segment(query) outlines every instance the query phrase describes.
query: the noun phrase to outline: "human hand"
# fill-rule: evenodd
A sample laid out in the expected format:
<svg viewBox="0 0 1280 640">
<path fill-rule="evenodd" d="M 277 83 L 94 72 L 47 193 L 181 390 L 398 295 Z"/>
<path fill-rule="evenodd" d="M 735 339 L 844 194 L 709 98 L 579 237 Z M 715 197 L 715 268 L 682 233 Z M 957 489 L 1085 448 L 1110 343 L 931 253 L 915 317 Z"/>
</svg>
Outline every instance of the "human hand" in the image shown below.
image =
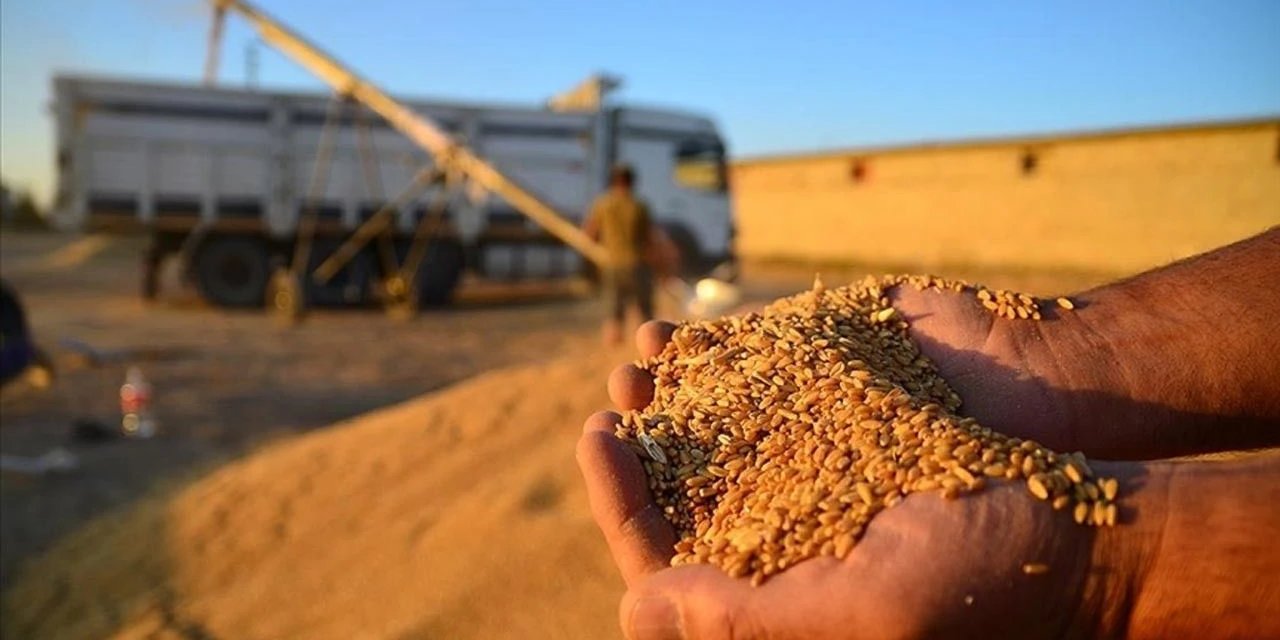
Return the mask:
<svg viewBox="0 0 1280 640">
<path fill-rule="evenodd" d="M 959 412 L 1007 435 L 1033 440 L 1059 451 L 1082 451 L 1088 455 L 1116 459 L 1146 458 L 1144 443 L 1118 442 L 1113 432 L 1102 438 L 1095 428 L 1100 413 L 1112 406 L 1131 400 L 1133 393 L 1116 373 L 1117 363 L 1099 351 L 1080 344 L 1098 333 L 1074 312 L 1061 309 L 1051 301 L 1041 302 L 1042 320 L 1012 320 L 1000 317 L 983 307 L 971 288 L 961 292 L 936 289 L 917 290 L 907 284 L 891 288 L 888 294 L 899 315 L 908 321 L 910 335 L 964 402 Z M 635 407 L 645 406 L 652 393 L 651 381 L 624 367 L 616 371 L 609 385 L 616 401 L 639 402 Z M 659 353 L 675 326 L 668 323 L 653 323 L 636 332 L 642 356 Z M 761 304 L 741 307 L 738 313 L 761 311 Z M 629 376 L 630 388 L 619 386 L 623 375 Z"/>
<path fill-rule="evenodd" d="M 1280 227 L 1258 236 L 1072 297 L 1075 310 L 1061 310 L 1052 303 L 1042 304 L 1043 321 L 1007 320 L 986 312 L 970 292 L 959 293 L 898 287 L 890 294 L 894 305 L 910 325 L 911 335 L 965 402 L 960 412 L 1008 435 L 1031 438 L 1060 451 L 1080 450 L 1092 457 L 1117 460 L 1155 459 L 1202 453 L 1280 446 L 1280 341 L 1275 338 L 1274 319 L 1280 312 Z"/>
<path fill-rule="evenodd" d="M 594 514 L 629 587 L 620 609 L 621 624 L 629 638 L 805 638 L 962 636 L 1007 637 L 1061 636 L 1070 630 L 1090 634 L 1101 630 L 1087 627 L 1102 617 L 1096 601 L 1085 594 L 1095 531 L 1075 525 L 1069 515 L 1029 498 L 1022 487 L 995 481 L 983 492 L 950 502 L 934 494 L 916 494 L 877 516 L 853 551 L 843 560 L 825 556 L 802 562 L 757 587 L 708 565 L 669 567 L 676 535 L 649 494 L 644 471 L 634 453 L 613 436 L 619 415 L 605 411 L 589 418 L 577 450 Z M 626 364 L 610 376 L 609 393 L 619 408 L 634 409 L 647 405 L 653 394 L 652 380 L 642 371 Z M 672 325 L 649 322 L 636 334 L 642 356 L 655 355 L 670 337 Z M 1028 575 L 1022 568 L 1027 564 L 1048 566 L 1047 574 Z"/>
<path fill-rule="evenodd" d="M 960 412 L 995 430 L 1016 437 L 1032 439 L 1052 449 L 1064 451 L 1083 450 L 1087 455 L 1110 454 L 1110 443 L 1099 441 L 1085 425 L 1092 425 L 1101 402 L 1128 397 L 1129 391 L 1111 375 L 1115 363 L 1100 357 L 1099 353 L 1064 349 L 1064 345 L 1089 330 L 1076 315 L 1051 303 L 1040 304 L 1044 318 L 1039 320 L 1005 319 L 984 308 L 971 290 L 960 292 L 899 286 L 890 291 L 890 299 L 901 316 L 908 321 L 910 335 L 964 402 Z"/>
</svg>

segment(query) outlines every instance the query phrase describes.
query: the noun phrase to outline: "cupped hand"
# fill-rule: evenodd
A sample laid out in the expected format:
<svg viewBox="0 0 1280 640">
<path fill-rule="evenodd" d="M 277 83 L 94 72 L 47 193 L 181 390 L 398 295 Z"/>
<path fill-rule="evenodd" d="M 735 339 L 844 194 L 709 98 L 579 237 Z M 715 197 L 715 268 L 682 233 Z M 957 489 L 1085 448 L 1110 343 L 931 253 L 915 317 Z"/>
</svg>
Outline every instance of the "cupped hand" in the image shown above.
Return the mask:
<svg viewBox="0 0 1280 640">
<path fill-rule="evenodd" d="M 620 608 L 621 626 L 629 638 L 750 639 L 754 638 L 1007 637 L 1061 636 L 1090 616 L 1080 610 L 1092 544 L 1092 531 L 1074 524 L 1067 512 L 1056 512 L 1011 483 L 993 482 L 984 491 L 949 502 L 936 494 L 916 494 L 878 515 L 847 558 L 819 557 L 799 563 L 757 587 L 708 565 L 669 567 L 676 535 L 651 498 L 639 459 L 613 435 L 619 414 L 604 411 L 587 420 L 577 451 L 593 512 L 629 588 Z M 621 409 L 641 408 L 652 399 L 652 380 L 635 366 L 623 365 L 610 377 L 608 390 Z M 670 337 L 672 325 L 650 322 L 636 334 L 642 356 L 655 355 Z M 1025 566 L 1048 568 L 1046 573 L 1026 572 Z"/>
<path fill-rule="evenodd" d="M 1083 323 L 1076 312 L 1060 309 L 1052 302 L 1042 303 L 1042 320 L 1000 318 L 982 306 L 971 288 L 962 292 L 934 289 L 920 290 L 904 285 L 892 288 L 888 295 L 900 315 L 908 322 L 910 336 L 964 401 L 959 413 L 978 419 L 981 424 L 1009 435 L 1033 440 L 1058 451 L 1082 451 L 1088 455 L 1116 459 L 1144 458 L 1141 451 L 1117 451 L 1115 439 L 1102 437 L 1093 428 L 1102 403 L 1122 401 L 1127 392 L 1115 377 L 1116 364 L 1100 356 L 1100 351 L 1081 352 L 1093 337 L 1091 328 Z M 624 407 L 642 407 L 651 399 L 652 387 L 647 375 L 631 366 L 616 369 L 609 383 L 614 400 Z M 675 325 L 658 321 L 642 326 L 635 337 L 642 356 L 656 355 L 669 339 Z"/>
<path fill-rule="evenodd" d="M 898 286 L 889 294 L 900 315 L 908 322 L 910 335 L 964 402 L 959 413 L 978 419 L 981 424 L 1009 435 L 1033 440 L 1058 451 L 1083 451 L 1086 455 L 1117 459 L 1146 457 L 1129 447 L 1119 446 L 1115 438 L 1100 437 L 1094 426 L 1099 413 L 1107 403 L 1123 402 L 1128 393 L 1114 377 L 1115 363 L 1101 357 L 1101 351 L 1081 351 L 1094 337 L 1076 312 L 1062 309 L 1051 302 L 1041 304 L 1043 320 L 1004 319 L 983 308 L 971 289 L 961 292 Z"/>
</svg>

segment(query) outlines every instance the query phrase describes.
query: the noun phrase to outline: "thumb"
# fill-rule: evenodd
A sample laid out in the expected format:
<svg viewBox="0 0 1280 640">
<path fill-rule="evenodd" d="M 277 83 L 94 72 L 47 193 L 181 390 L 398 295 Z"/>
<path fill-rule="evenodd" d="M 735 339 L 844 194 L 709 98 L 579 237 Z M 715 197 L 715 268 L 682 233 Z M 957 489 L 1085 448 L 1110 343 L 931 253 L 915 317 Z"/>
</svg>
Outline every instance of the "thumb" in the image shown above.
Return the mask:
<svg viewBox="0 0 1280 640">
<path fill-rule="evenodd" d="M 748 581 L 732 579 L 719 569 L 708 565 L 691 565 L 657 572 L 628 591 L 623 598 L 620 607 L 620 623 L 628 640 L 749 640 L 756 637 L 759 630 L 749 603 L 753 596 L 753 590 Z"/>
</svg>

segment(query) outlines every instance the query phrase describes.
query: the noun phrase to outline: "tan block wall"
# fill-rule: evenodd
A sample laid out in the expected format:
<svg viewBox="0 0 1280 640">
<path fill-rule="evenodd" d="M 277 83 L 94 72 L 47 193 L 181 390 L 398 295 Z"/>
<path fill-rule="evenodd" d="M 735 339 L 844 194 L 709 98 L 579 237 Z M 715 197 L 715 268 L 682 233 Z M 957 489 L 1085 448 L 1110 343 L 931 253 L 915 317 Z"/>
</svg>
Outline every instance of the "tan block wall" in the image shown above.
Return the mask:
<svg viewBox="0 0 1280 640">
<path fill-rule="evenodd" d="M 864 155 L 828 155 L 747 161 L 733 165 L 732 176 L 739 254 L 743 258 L 930 266 L 955 265 L 1008 268 L 1063 268 L 1123 272 L 1141 270 L 1234 241 L 1280 223 L 1280 122 L 1233 128 L 1174 130 L 1165 132 L 945 148 L 892 150 Z M 1021 159 L 1026 149 L 1035 149 L 1039 165 L 1032 176 L 1022 174 Z M 852 178 L 853 159 L 864 158 L 866 178 L 859 183 Z"/>
</svg>

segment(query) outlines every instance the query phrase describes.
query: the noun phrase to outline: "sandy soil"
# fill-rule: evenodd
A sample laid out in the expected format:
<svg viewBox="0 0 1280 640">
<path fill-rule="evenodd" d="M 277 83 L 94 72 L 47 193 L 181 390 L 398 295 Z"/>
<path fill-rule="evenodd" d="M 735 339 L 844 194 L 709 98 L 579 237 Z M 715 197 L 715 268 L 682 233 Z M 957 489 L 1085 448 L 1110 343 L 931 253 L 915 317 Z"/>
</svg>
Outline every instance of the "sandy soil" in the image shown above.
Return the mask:
<svg viewBox="0 0 1280 640">
<path fill-rule="evenodd" d="M 370 310 L 317 313 L 299 328 L 280 329 L 266 316 L 201 308 L 186 294 L 150 307 L 135 300 L 136 248 L 123 241 L 70 243 L 62 236 L 0 235 L 3 275 L 25 296 L 36 329 L 64 368 L 51 391 L 5 394 L 0 449 L 7 454 L 34 454 L 67 445 L 83 464 L 74 474 L 36 479 L 4 478 L 0 492 L 4 637 L 22 638 L 500 638 L 615 638 L 615 608 L 622 586 L 588 515 L 572 452 L 581 419 L 606 403 L 602 384 L 609 367 L 631 354 L 596 348 L 596 308 L 579 298 L 541 294 L 513 303 L 512 292 L 473 287 L 462 305 L 400 324 Z M 72 419 L 118 420 L 117 390 L 129 361 L 138 361 L 153 384 L 163 432 L 156 440 L 76 444 L 66 438 Z M 1039 293 L 1069 292 L 1102 279 L 1088 274 L 948 273 Z M 791 292 L 812 278 L 812 267 L 747 269 L 751 298 Z M 105 365 L 89 367 L 55 345 L 64 337 L 127 354 Z M 829 285 L 855 275 L 827 272 Z"/>
<path fill-rule="evenodd" d="M 599 382 L 614 358 L 609 353 L 494 372 L 420 399 L 284 442 L 222 468 L 178 492 L 151 497 L 74 533 L 33 564 L 4 598 L 4 628 L 11 638 L 181 637 L 186 638 L 615 638 L 615 610 L 622 586 L 589 513 L 572 454 L 582 417 L 607 402 Z"/>
<path fill-rule="evenodd" d="M 180 482 L 265 443 L 407 399 L 495 367 L 595 348 L 595 307 L 557 291 L 497 307 L 473 291 L 459 308 L 432 311 L 406 324 L 390 320 L 375 310 L 337 310 L 318 313 L 297 329 L 281 328 L 264 314 L 202 308 L 188 292 L 170 292 L 162 303 L 146 306 L 137 299 L 138 243 L 114 238 L 104 247 L 62 236 L 0 233 L 0 273 L 22 296 L 38 338 L 61 366 L 58 383 L 46 393 L 9 388 L 0 400 L 0 451 L 10 455 L 38 455 L 56 446 L 68 447 L 81 461 L 80 473 L 34 481 L 14 476 L 0 478 L 0 583 L 9 584 L 19 563 L 90 517 L 134 500 L 161 482 Z M 129 363 L 138 363 L 154 387 L 154 404 L 163 434 L 153 441 L 115 441 L 90 445 L 73 443 L 68 437 L 74 419 L 89 418 L 113 425 L 119 421 L 118 389 Z M 68 338 L 120 355 L 102 366 L 88 366 L 58 343 Z"/>
</svg>

